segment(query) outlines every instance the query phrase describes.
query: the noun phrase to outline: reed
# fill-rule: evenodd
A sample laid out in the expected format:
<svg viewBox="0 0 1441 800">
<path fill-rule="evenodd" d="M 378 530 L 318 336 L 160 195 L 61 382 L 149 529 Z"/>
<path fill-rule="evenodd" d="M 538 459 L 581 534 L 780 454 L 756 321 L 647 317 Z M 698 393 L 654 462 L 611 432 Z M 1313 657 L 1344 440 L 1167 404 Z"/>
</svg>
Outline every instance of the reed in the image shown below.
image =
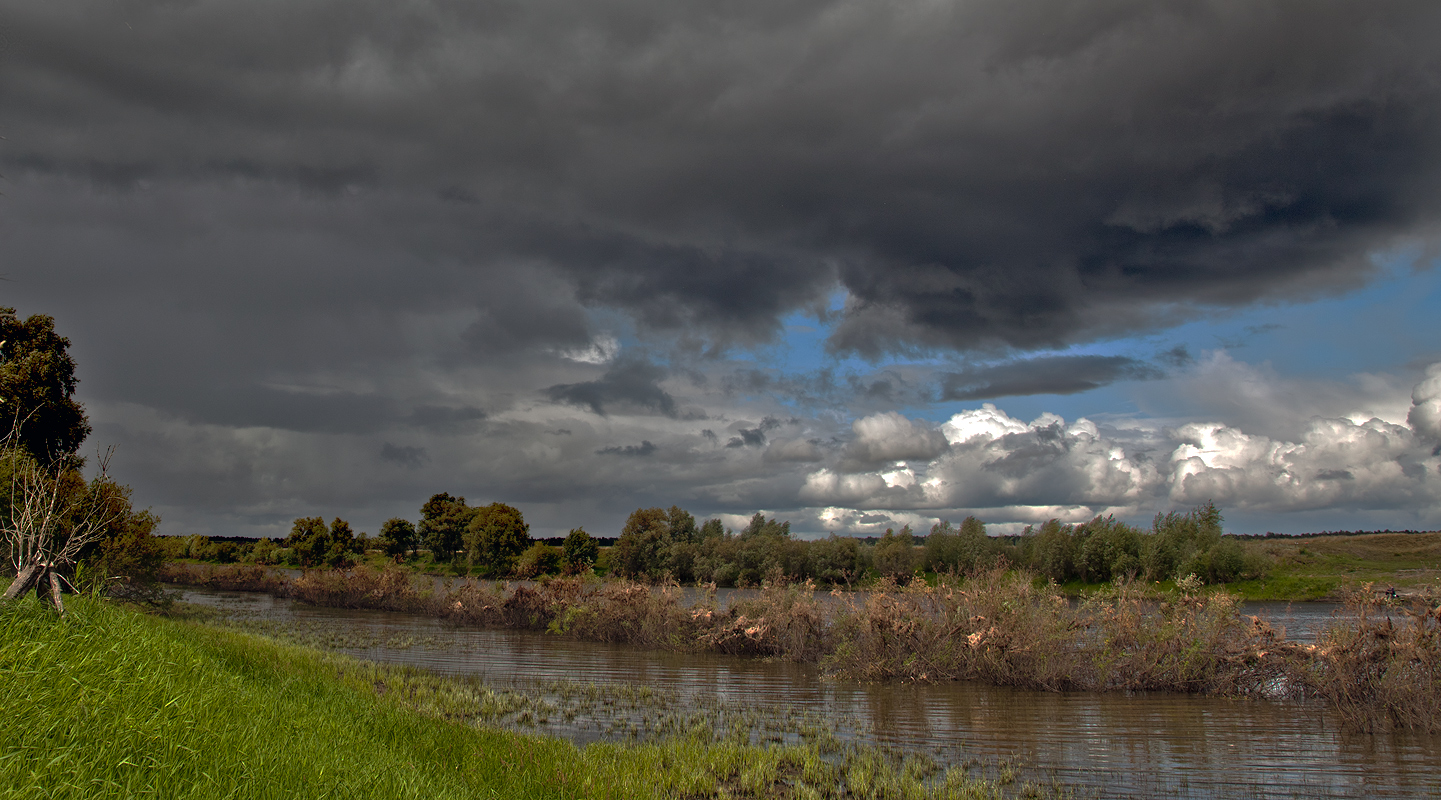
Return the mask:
<svg viewBox="0 0 1441 800">
<path fill-rule="evenodd" d="M 206 564 L 189 564 L 165 563 L 156 571 L 156 580 L 165 583 L 203 587 L 231 591 L 244 591 L 265 592 L 280 595 L 288 594 L 289 581 L 283 576 L 264 566 L 258 565 L 232 565 L 218 566 Z"/>
</svg>

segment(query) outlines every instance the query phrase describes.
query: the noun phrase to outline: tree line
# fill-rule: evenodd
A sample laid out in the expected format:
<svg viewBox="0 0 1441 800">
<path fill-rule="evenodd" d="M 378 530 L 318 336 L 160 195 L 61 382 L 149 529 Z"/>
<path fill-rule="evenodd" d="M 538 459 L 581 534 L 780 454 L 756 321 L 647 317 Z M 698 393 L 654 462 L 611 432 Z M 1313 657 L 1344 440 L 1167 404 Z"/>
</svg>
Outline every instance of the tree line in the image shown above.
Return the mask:
<svg viewBox="0 0 1441 800">
<path fill-rule="evenodd" d="M 630 515 L 606 565 L 613 574 L 644 580 L 674 579 L 683 582 L 713 582 L 722 586 L 755 585 L 770 576 L 848 585 L 875 575 L 903 579 L 920 572 L 964 574 L 1001 565 L 1028 569 L 1059 582 L 1103 582 L 1121 578 L 1162 580 L 1194 575 L 1207 582 L 1227 582 L 1263 573 L 1265 564 L 1248 556 L 1234 537 L 1223 536 L 1221 512 L 1211 502 L 1190 510 L 1157 515 L 1148 531 L 1105 516 L 1078 524 L 1065 524 L 1053 519 L 1015 536 L 989 537 L 984 523 L 972 515 L 954 527 L 948 520 L 935 524 L 924 538 L 915 536 L 909 527 L 887 531 L 874 543 L 836 535 L 809 541 L 792 538 L 789 524 L 757 513 L 739 533 L 726 530 L 716 518 L 699 525 L 691 514 L 678 507 L 639 509 Z"/>
<path fill-rule="evenodd" d="M 773 577 L 849 586 L 883 576 L 901 581 L 919 573 L 965 574 L 999 566 L 1020 567 L 1060 582 L 1104 582 L 1119 579 L 1165 580 L 1193 575 L 1210 584 L 1263 574 L 1264 558 L 1248 556 L 1235 537 L 1223 535 L 1221 512 L 1210 502 L 1185 512 L 1158 514 L 1146 530 L 1107 516 L 1072 525 L 1053 519 L 1012 536 L 989 536 L 984 522 L 972 516 L 955 525 L 944 520 L 919 537 L 907 527 L 864 539 L 834 535 L 816 541 L 794 538 L 789 523 L 757 512 L 739 532 L 727 528 L 718 517 L 702 521 L 680 506 L 640 508 L 630 514 L 611 547 L 605 548 L 581 527 L 570 531 L 559 548 L 533 539 L 519 509 L 501 502 L 469 507 L 463 497 L 435 494 L 421 507 L 419 525 L 396 517 L 384 523 L 377 537 L 353 533 L 348 522 L 337 517 L 327 525 L 321 517 L 297 518 L 288 537 L 276 542 L 265 538 L 248 546 L 198 537 L 171 541 L 168 556 L 213 561 L 251 561 L 309 567 L 345 567 L 373 552 L 392 559 L 489 577 L 530 577 L 591 572 L 649 582 L 714 583 L 720 586 L 756 585 Z"/>
</svg>

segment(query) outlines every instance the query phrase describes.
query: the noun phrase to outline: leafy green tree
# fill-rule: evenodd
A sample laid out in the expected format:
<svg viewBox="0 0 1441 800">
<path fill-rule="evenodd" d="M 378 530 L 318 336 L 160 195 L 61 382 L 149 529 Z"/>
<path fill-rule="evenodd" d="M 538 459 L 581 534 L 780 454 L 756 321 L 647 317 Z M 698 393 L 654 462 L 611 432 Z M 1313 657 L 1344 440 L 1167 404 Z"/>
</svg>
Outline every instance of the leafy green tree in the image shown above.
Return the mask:
<svg viewBox="0 0 1441 800">
<path fill-rule="evenodd" d="M 671 517 L 665 509 L 657 508 L 638 509 L 630 514 L 611 553 L 611 570 L 622 577 L 655 580 L 664 576 L 669 570 L 671 552 Z"/>
<path fill-rule="evenodd" d="M 275 554 L 279 547 L 274 541 L 267 537 L 263 537 L 252 545 L 250 557 L 256 564 L 270 564 L 275 562 L 276 556 Z"/>
<path fill-rule="evenodd" d="M 303 568 L 322 564 L 329 549 L 329 530 L 321 516 L 294 519 L 291 530 L 285 540 L 285 547 L 289 548 L 297 561 Z"/>
<path fill-rule="evenodd" d="M 716 518 L 712 518 L 704 523 L 699 530 L 699 537 L 701 542 L 725 538 L 727 533 L 720 519 Z"/>
<path fill-rule="evenodd" d="M 748 525 L 740 534 L 740 538 L 744 539 L 767 538 L 790 538 L 790 527 L 789 522 L 778 522 L 773 518 L 768 519 L 758 511 L 751 519 Z"/>
<path fill-rule="evenodd" d="M 693 515 L 676 505 L 672 505 L 666 512 L 666 523 L 669 537 L 673 543 L 696 543 L 700 538 L 700 531 Z"/>
<path fill-rule="evenodd" d="M 325 556 L 325 562 L 328 566 L 335 567 L 347 566 L 351 563 L 356 544 L 356 537 L 348 522 L 337 517 L 332 521 L 329 531 L 329 541 Z"/>
<path fill-rule="evenodd" d="M 83 591 L 99 591 L 127 599 L 148 602 L 162 602 L 165 596 L 156 584 L 156 573 L 163 561 L 161 546 L 153 534 L 161 519 L 148 510 L 137 511 L 132 508 L 130 488 L 119 484 L 91 484 L 87 489 L 97 503 L 107 508 L 104 517 L 109 520 L 96 540 L 81 550 L 78 556 L 75 585 Z"/>
<path fill-rule="evenodd" d="M 574 573 L 584 572 L 592 568 L 599 555 L 599 543 L 582 528 L 571 529 L 562 545 L 562 561 L 567 570 Z"/>
<path fill-rule="evenodd" d="M 396 560 L 404 560 L 408 554 L 418 546 L 419 538 L 415 527 L 410 521 L 399 518 L 391 518 L 382 525 L 379 535 L 380 545 L 387 555 Z"/>
<path fill-rule="evenodd" d="M 1073 576 L 1089 582 L 1101 582 L 1120 578 L 1133 577 L 1139 572 L 1143 538 L 1142 532 L 1116 519 L 1112 516 L 1102 517 L 1098 516 L 1086 523 L 1078 526 L 1073 530 L 1074 548 Z"/>
<path fill-rule="evenodd" d="M 1213 503 L 1209 502 L 1184 513 L 1170 512 L 1164 515 L 1158 513 L 1153 522 L 1151 535 L 1146 543 L 1143 562 L 1148 577 L 1157 580 L 1182 577 L 1198 569 L 1204 570 L 1204 554 L 1220 543 L 1222 538 L 1222 515 Z M 1206 577 L 1198 572 L 1198 577 Z"/>
<path fill-rule="evenodd" d="M 826 539 L 809 543 L 809 575 L 819 581 L 835 585 L 842 584 L 849 585 L 864 573 L 865 565 L 860 550 L 859 541 L 852 537 L 840 537 L 833 533 Z"/>
<path fill-rule="evenodd" d="M 911 530 L 907 524 L 898 534 L 891 529 L 887 529 L 882 538 L 875 546 L 873 557 L 875 568 L 884 576 L 900 579 L 913 575 L 916 564 L 914 540 Z"/>
<path fill-rule="evenodd" d="M 1039 530 L 1035 533 L 1031 548 L 1031 565 L 1042 574 L 1060 583 L 1076 576 L 1075 563 L 1076 549 L 1072 526 L 1062 525 L 1058 520 L 1053 518 L 1042 524 Z"/>
<path fill-rule="evenodd" d="M 497 502 L 475 509 L 464 535 L 464 544 L 470 564 L 483 567 L 491 575 L 506 575 L 511 572 L 517 559 L 531 544 L 528 525 L 518 509 L 503 503 Z"/>
<path fill-rule="evenodd" d="M 74 361 L 68 352 L 70 340 L 55 333 L 53 317 L 35 314 L 22 322 L 16 316 L 13 308 L 0 307 L 0 437 L 12 433 L 24 449 L 45 464 L 72 457 L 91 430 L 82 406 L 73 397 L 77 382 Z"/>
<path fill-rule="evenodd" d="M 464 536 L 475 510 L 467 506 L 464 497 L 453 497 L 447 493 L 439 493 L 431 497 L 421 508 L 421 521 L 418 532 L 422 542 L 431 552 L 433 559 L 438 562 L 450 561 L 464 545 Z"/>
</svg>

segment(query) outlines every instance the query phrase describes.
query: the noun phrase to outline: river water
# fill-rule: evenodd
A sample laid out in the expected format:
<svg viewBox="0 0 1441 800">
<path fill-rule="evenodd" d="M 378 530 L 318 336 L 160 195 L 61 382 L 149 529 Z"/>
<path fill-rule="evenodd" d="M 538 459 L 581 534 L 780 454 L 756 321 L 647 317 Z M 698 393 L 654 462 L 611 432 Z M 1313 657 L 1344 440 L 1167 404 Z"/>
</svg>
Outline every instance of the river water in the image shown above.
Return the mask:
<svg viewBox="0 0 1441 800">
<path fill-rule="evenodd" d="M 1441 737 L 1409 734 L 1347 735 L 1315 704 L 1210 698 L 1171 694 L 1040 693 L 964 682 L 932 685 L 863 685 L 823 679 L 814 667 L 708 654 L 684 655 L 570 640 L 531 632 L 459 628 L 432 618 L 385 612 L 319 608 L 261 594 L 185 589 L 183 599 L 238 617 L 333 634 L 332 647 L 360 658 L 419 667 L 445 674 L 482 677 L 493 686 L 564 682 L 637 685 L 670 692 L 687 702 L 726 706 L 784 708 L 832 720 L 850 737 L 927 754 L 943 764 L 1011 765 L 1028 780 L 1076 787 L 1082 796 L 1222 798 L 1441 797 Z M 1247 609 L 1286 627 L 1291 638 L 1305 638 L 1328 620 L 1333 606 L 1300 604 L 1255 604 Z M 577 722 L 557 723 L 545 730 L 583 742 L 606 737 L 606 732 Z"/>
</svg>

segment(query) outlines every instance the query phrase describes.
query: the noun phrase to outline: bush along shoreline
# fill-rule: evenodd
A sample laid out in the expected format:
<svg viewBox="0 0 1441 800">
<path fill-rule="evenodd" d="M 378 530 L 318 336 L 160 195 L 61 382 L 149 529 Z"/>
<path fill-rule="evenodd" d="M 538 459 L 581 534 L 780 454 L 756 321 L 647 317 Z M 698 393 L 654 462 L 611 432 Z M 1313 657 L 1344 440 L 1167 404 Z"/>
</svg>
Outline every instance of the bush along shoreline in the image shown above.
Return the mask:
<svg viewBox="0 0 1441 800">
<path fill-rule="evenodd" d="M 992 568 L 960 578 L 943 576 L 935 583 L 882 581 L 866 593 L 821 592 L 810 582 L 788 582 L 773 574 L 756 594 L 719 609 L 712 594 L 689 604 L 679 585 L 573 577 L 545 578 L 533 584 L 454 582 L 438 589 L 433 581 L 397 567 L 307 571 L 293 580 L 260 566 L 166 566 L 160 576 L 169 583 L 232 590 L 269 592 L 319 606 L 397 611 L 437 616 L 460 625 L 540 631 L 586 641 L 619 643 L 684 652 L 712 652 L 810 663 L 839 678 L 866 681 L 975 681 L 1045 691 L 1167 691 L 1238 697 L 1321 700 L 1338 715 L 1342 728 L 1353 731 L 1441 731 L 1441 611 L 1420 599 L 1386 599 L 1364 587 L 1348 595 L 1342 614 L 1355 623 L 1333 625 L 1310 644 L 1291 642 L 1261 619 L 1243 614 L 1234 594 L 1201 591 L 1197 579 L 1180 580 L 1175 592 L 1159 593 L 1148 585 L 1123 582 L 1073 603 L 1054 584 L 1027 572 Z"/>
</svg>

